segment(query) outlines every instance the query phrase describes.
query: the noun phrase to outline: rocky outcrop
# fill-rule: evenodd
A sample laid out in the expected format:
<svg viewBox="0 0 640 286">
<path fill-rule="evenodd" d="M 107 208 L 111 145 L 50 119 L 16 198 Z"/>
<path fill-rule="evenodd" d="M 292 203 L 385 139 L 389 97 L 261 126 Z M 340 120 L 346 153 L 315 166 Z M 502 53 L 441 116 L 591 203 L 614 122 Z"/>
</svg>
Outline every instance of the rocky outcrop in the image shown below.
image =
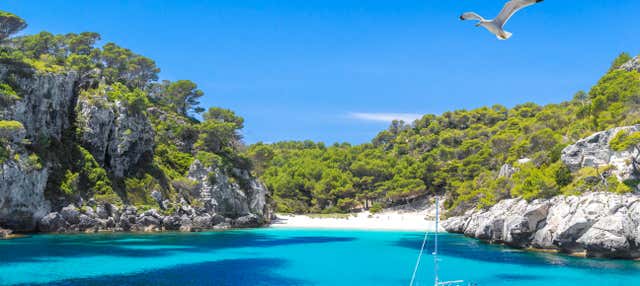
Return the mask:
<svg viewBox="0 0 640 286">
<path fill-rule="evenodd" d="M 50 203 L 44 198 L 44 191 L 48 177 L 48 170 L 40 162 L 38 157 L 27 151 L 23 144 L 26 134 L 25 128 L 15 121 L 12 128 L 0 128 L 0 143 L 6 158 L 0 161 L 0 225 L 18 231 L 31 231 L 35 229 L 36 222 L 50 211 Z"/>
<path fill-rule="evenodd" d="M 110 102 L 105 94 L 97 94 L 93 95 L 84 95 L 80 97 L 76 108 L 78 116 L 78 126 L 81 131 L 81 143 L 94 157 L 100 164 L 105 166 L 117 177 L 122 177 L 146 154 L 152 154 L 154 146 L 154 134 L 152 126 L 146 116 L 140 112 L 131 112 L 121 101 Z"/>
<path fill-rule="evenodd" d="M 38 148 L 45 149 L 48 143 L 77 144 L 88 150 L 102 168 L 109 172 L 113 181 L 124 180 L 145 158 L 152 159 L 155 142 L 153 127 L 147 115 L 154 110 L 141 110 L 122 99 L 109 96 L 110 86 L 100 86 L 90 91 L 77 90 L 78 80 L 76 72 L 64 72 L 54 73 L 37 71 L 27 66 L 20 66 L 0 63 L 0 83 L 5 84 L 4 93 L 9 85 L 11 94 L 0 94 L 0 130 L 0 227 L 20 232 L 150 231 L 195 231 L 218 228 L 259 226 L 269 221 L 271 215 L 267 203 L 267 191 L 264 185 L 251 176 L 248 171 L 239 169 L 223 170 L 215 166 L 205 167 L 197 161 L 190 168 L 189 177 L 194 183 L 193 194 L 165 194 L 156 190 L 146 190 L 157 204 L 157 210 L 141 211 L 130 205 L 118 206 L 106 203 L 97 203 L 89 197 L 81 196 L 66 197 L 55 193 L 50 202 L 45 195 L 51 173 L 60 172 L 60 159 L 69 154 L 57 154 L 43 161 L 30 151 Z M 78 133 L 68 134 L 72 127 L 77 127 Z M 183 146 L 184 151 L 190 151 L 190 146 Z"/>
<path fill-rule="evenodd" d="M 263 217 L 252 213 L 233 219 L 209 213 L 201 209 L 194 208 L 190 205 L 185 203 L 177 206 L 177 211 L 171 214 L 162 213 L 155 209 L 140 212 L 135 206 L 125 206 L 120 208 L 110 204 L 106 203 L 93 206 L 84 206 L 80 209 L 74 205 L 70 205 L 64 208 L 59 212 L 52 212 L 43 217 L 38 224 L 38 230 L 44 232 L 84 232 L 117 231 L 153 232 L 160 231 L 177 231 L 190 232 L 217 229 L 256 227 L 265 223 Z"/>
<path fill-rule="evenodd" d="M 0 140 L 4 142 L 1 147 L 5 149 L 8 158 L 0 163 L 0 225 L 18 231 L 34 231 L 37 222 L 50 211 L 50 203 L 46 200 L 44 192 L 49 174 L 47 165 L 34 154 L 25 148 L 30 142 L 47 142 L 53 139 L 60 140 L 65 132 L 71 125 L 72 112 L 75 101 L 74 89 L 78 77 L 75 72 L 49 73 L 38 72 L 32 68 L 26 66 L 2 63 L 0 67 L 0 82 L 8 84 L 17 95 L 8 100 L 4 97 L 0 106 L 0 120 L 20 122 L 21 128 L 5 129 L 0 133 Z"/>
<path fill-rule="evenodd" d="M 15 89 L 19 94 L 19 98 L 10 106 L 0 109 L 0 120 L 15 120 L 21 122 L 25 126 L 27 133 L 27 138 L 35 142 L 44 138 L 50 138 L 61 139 L 64 131 L 71 126 L 70 117 L 75 101 L 74 87 L 78 79 L 77 72 L 53 73 L 39 73 L 32 69 L 18 70 L 16 66 L 0 65 L 0 82 L 11 82 Z"/>
<path fill-rule="evenodd" d="M 195 198 L 203 203 L 207 211 L 219 214 L 228 217 L 236 218 L 252 214 L 256 214 L 260 217 L 268 215 L 266 202 L 267 190 L 265 186 L 254 178 L 245 170 L 236 169 L 232 170 L 234 176 L 233 180 L 226 174 L 216 167 L 205 167 L 200 161 L 195 160 L 190 167 L 188 177 L 196 183 L 195 187 L 192 192 Z"/>
<path fill-rule="evenodd" d="M 619 67 L 619 69 L 627 71 L 635 71 L 633 70 L 640 72 L 640 57 L 634 57 L 634 58 L 625 63 Z"/>
<path fill-rule="evenodd" d="M 587 256 L 594 257 L 623 258 L 640 258 L 640 195 L 634 194 L 590 193 L 578 196 L 558 196 L 551 199 L 528 202 L 522 199 L 511 199 L 502 201 L 485 211 L 478 210 L 470 211 L 463 216 L 451 218 L 443 223 L 444 228 L 450 232 L 458 233 L 495 243 L 503 243 L 511 246 L 523 248 L 530 247 L 545 249 L 553 249 L 570 253 L 584 252 Z"/>
<path fill-rule="evenodd" d="M 509 178 L 516 172 L 516 168 L 509 164 L 503 164 L 500 169 L 498 174 L 498 178 Z"/>
<path fill-rule="evenodd" d="M 616 175 L 619 180 L 623 181 L 639 179 L 635 173 L 634 167 L 631 159 L 638 156 L 638 151 L 634 148 L 622 151 L 615 151 L 611 149 L 610 142 L 618 132 L 623 131 L 631 133 L 640 131 L 640 125 L 619 127 L 596 133 L 573 144 L 566 147 L 562 152 L 561 159 L 573 172 L 585 167 L 594 167 L 613 166 L 612 174 Z"/>
<path fill-rule="evenodd" d="M 184 231 L 184 232 L 231 228 L 256 227 L 269 222 L 271 215 L 267 200 L 268 193 L 266 188 L 246 171 L 235 170 L 237 176 L 232 179 L 217 167 L 206 167 L 196 159 L 189 169 L 189 179 L 193 181 L 193 187 L 188 195 L 176 202 L 172 202 L 163 198 L 160 192 L 153 192 L 152 196 L 162 211 L 155 209 L 140 211 L 134 206 L 125 206 L 119 207 L 106 203 L 99 204 L 92 200 L 84 203 L 82 207 L 71 204 L 56 212 L 49 213 L 39 221 L 38 230 L 44 232 L 85 232 L 108 231 Z"/>
</svg>

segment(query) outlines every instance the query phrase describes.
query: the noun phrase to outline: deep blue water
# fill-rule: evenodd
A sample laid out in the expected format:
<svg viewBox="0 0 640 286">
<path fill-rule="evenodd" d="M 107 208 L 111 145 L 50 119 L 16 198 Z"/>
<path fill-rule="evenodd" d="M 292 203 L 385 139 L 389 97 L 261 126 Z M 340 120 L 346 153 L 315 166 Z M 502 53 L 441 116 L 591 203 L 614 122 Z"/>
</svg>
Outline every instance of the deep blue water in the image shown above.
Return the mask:
<svg viewBox="0 0 640 286">
<path fill-rule="evenodd" d="M 0 284 L 6 285 L 164 285 L 408 285 L 422 237 L 422 233 L 408 232 L 384 232 L 316 230 L 257 229 L 204 233 L 49 235 L 37 235 L 28 238 L 0 241 Z M 582 259 L 550 254 L 518 251 L 482 243 L 456 235 L 441 235 L 441 278 L 446 279 L 463 279 L 481 285 L 640 285 L 640 262 Z M 429 252 L 425 254 L 416 285 L 432 285 L 433 260 Z"/>
</svg>

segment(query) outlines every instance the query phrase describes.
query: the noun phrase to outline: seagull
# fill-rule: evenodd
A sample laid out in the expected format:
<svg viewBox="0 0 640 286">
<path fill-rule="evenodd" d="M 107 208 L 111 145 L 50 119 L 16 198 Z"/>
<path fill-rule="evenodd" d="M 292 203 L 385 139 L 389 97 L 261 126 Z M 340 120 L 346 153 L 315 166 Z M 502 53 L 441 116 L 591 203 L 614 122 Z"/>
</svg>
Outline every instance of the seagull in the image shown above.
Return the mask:
<svg viewBox="0 0 640 286">
<path fill-rule="evenodd" d="M 503 30 L 503 27 L 507 22 L 515 13 L 524 8 L 536 4 L 545 0 L 512 0 L 507 2 L 499 14 L 495 19 L 491 20 L 486 20 L 481 16 L 474 12 L 467 12 L 461 15 L 460 18 L 462 20 L 478 20 L 479 22 L 475 27 L 482 26 L 497 36 L 497 38 L 501 40 L 505 40 L 509 39 L 512 35 L 512 33 Z"/>
</svg>

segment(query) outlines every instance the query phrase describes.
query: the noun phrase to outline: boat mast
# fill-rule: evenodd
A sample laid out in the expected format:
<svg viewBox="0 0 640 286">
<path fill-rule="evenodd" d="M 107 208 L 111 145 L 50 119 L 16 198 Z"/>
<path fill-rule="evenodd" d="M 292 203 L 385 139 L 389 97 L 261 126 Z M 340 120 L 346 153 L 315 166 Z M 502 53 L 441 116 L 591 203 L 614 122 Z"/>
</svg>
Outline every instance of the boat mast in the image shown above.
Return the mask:
<svg viewBox="0 0 640 286">
<path fill-rule="evenodd" d="M 435 286 L 439 286 L 438 269 L 438 257 L 437 259 L 438 251 L 438 234 L 439 228 L 438 230 L 439 224 L 439 200 L 437 196 L 435 198 L 436 215 L 435 222 L 434 247 L 434 251 L 433 253 L 434 259 L 434 264 Z"/>
</svg>

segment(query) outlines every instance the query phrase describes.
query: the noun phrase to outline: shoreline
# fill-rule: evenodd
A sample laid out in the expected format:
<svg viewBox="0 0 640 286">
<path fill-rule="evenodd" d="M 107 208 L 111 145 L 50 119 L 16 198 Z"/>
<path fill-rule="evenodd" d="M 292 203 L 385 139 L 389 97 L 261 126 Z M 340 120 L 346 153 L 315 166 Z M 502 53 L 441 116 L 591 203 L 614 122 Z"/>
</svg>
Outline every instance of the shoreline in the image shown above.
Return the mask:
<svg viewBox="0 0 640 286">
<path fill-rule="evenodd" d="M 276 214 L 276 218 L 266 227 L 271 228 L 325 229 L 380 230 L 421 231 L 435 231 L 435 220 L 428 220 L 425 212 L 400 212 L 394 211 L 375 214 L 371 214 L 367 211 L 364 212 L 351 214 L 341 217 L 334 217 L 326 216 L 314 217 L 314 215 L 304 215 Z M 444 232 L 443 228 L 439 229 Z"/>
</svg>

